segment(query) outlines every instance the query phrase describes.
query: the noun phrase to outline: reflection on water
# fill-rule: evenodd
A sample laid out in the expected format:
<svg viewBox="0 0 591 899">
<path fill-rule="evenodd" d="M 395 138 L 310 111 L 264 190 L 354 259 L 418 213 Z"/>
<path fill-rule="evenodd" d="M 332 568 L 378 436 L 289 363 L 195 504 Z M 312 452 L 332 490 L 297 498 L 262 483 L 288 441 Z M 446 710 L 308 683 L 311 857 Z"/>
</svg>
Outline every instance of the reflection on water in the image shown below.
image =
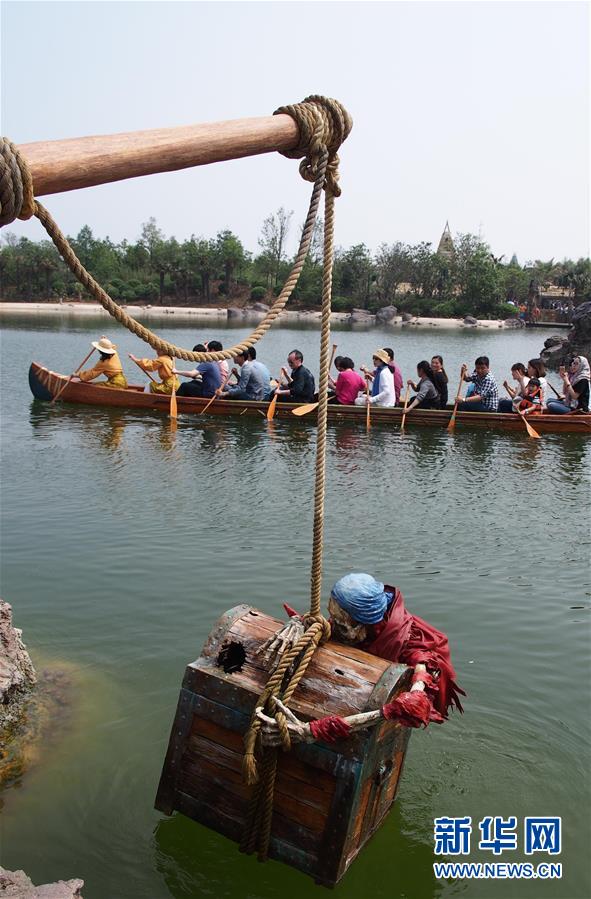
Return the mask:
<svg viewBox="0 0 591 899">
<path fill-rule="evenodd" d="M 32 653 L 70 659 L 85 675 L 82 707 L 68 735 L 45 756 L 4 808 L 3 864 L 26 870 L 37 883 L 80 875 L 89 899 L 167 897 L 300 895 L 313 885 L 301 875 L 275 863 L 262 866 L 240 854 L 232 843 L 179 816 L 164 820 L 152 807 L 184 667 L 197 656 L 217 616 L 240 601 L 279 615 L 284 600 L 300 610 L 308 606 L 316 436 L 313 421 L 180 415 L 176 432 L 163 413 L 39 403 L 28 392 L 27 370 L 32 357 L 61 370 L 72 371 L 96 326 L 76 323 L 76 328 L 12 329 L 3 337 L 2 371 L 12 387 L 2 395 L 2 587 Z M 432 824 L 434 816 L 562 814 L 565 830 L 563 897 L 584 897 L 589 893 L 585 855 L 588 838 L 579 810 L 589 798 L 589 715 L 573 682 L 571 659 L 576 661 L 579 686 L 589 678 L 589 538 L 585 523 L 591 442 L 582 435 L 543 435 L 542 440 L 457 427 L 455 433 L 408 425 L 404 435 L 397 429 L 348 422 L 328 424 L 324 591 L 347 570 L 366 570 L 403 589 L 409 609 L 448 633 L 460 682 L 467 691 L 466 715 L 413 735 L 396 810 L 350 870 L 336 893 L 355 899 L 366 895 L 368 882 L 375 899 L 446 896 L 506 897 L 506 887 L 494 882 L 435 883 L 432 876 Z M 449 373 L 465 359 L 486 351 L 500 375 L 513 361 L 534 356 L 544 335 L 417 332 L 396 335 L 375 332 L 339 332 L 338 344 L 358 361 L 367 360 L 376 344 L 393 345 L 402 368 L 442 350 Z M 296 342 L 310 361 L 316 358 L 319 332 L 280 329 L 262 345 L 261 357 L 275 371 Z M 187 346 L 220 330 L 166 322 L 162 335 Z M 552 882 L 522 883 L 518 899 L 557 899 Z M 137 339 L 114 327 L 108 332 L 124 352 L 139 350 Z M 245 332 L 227 329 L 227 342 Z"/>
</svg>

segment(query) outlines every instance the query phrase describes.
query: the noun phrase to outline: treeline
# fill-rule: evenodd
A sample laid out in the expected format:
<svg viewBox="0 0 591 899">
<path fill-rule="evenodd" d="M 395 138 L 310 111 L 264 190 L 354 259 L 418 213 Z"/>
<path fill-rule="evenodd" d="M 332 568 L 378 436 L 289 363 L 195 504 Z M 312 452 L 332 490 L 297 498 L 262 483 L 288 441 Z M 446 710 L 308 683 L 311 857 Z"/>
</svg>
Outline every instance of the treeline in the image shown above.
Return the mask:
<svg viewBox="0 0 591 899">
<path fill-rule="evenodd" d="M 487 244 L 472 234 L 457 234 L 452 254 L 439 255 L 428 242 L 411 245 L 402 242 L 381 245 L 375 255 L 363 244 L 336 250 L 333 282 L 334 310 L 345 310 L 357 307 L 372 310 L 391 304 L 415 314 L 451 317 L 472 313 L 480 317 L 502 317 L 515 311 L 508 301 L 525 302 L 532 287 L 566 287 L 573 291 L 575 303 L 591 298 L 591 261 L 587 259 L 542 262 L 538 260 L 520 265 L 515 256 L 507 263 L 495 258 Z M 281 208 L 263 222 L 256 254 L 247 251 L 238 236 L 225 229 L 212 238 L 196 237 L 180 242 L 164 235 L 153 218 L 143 225 L 139 239 L 133 243 L 96 239 L 87 225 L 69 239 L 81 262 L 117 302 L 171 305 L 242 305 L 255 300 L 271 301 L 278 292 L 292 264 L 286 249 L 293 214 Z M 5 300 L 91 299 L 67 269 L 50 240 L 36 242 L 8 233 L 3 237 L 0 253 L 0 297 Z M 322 222 L 317 223 L 311 249 L 293 296 L 294 304 L 310 309 L 320 305 L 322 272 Z"/>
</svg>

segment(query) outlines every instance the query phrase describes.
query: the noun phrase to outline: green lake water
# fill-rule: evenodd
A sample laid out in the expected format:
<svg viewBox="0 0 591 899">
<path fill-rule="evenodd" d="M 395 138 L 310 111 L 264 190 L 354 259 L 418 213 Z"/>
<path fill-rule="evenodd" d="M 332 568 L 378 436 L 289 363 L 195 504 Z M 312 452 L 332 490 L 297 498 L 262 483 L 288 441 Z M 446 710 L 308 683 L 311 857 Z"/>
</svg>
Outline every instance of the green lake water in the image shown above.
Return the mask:
<svg viewBox="0 0 591 899">
<path fill-rule="evenodd" d="M 0 863 L 10 869 L 24 868 L 37 884 L 71 876 L 85 879 L 84 899 L 164 899 L 321 896 L 320 889 L 298 872 L 273 862 L 263 865 L 240 854 L 234 844 L 181 816 L 164 817 L 152 807 L 185 665 L 196 658 L 218 615 L 243 601 L 280 616 L 283 600 L 303 610 L 308 603 L 315 431 L 308 422 L 181 417 L 175 437 L 159 414 L 33 402 L 26 379 L 32 359 L 64 372 L 72 371 L 88 351 L 90 340 L 105 332 L 119 344 L 121 355 L 146 352 L 137 339 L 111 322 L 27 317 L 2 320 L 2 596 L 9 601 L 37 667 L 63 664 L 73 671 L 69 715 L 57 718 L 36 768 L 3 795 Z M 591 578 L 589 568 L 589 479 L 591 439 L 577 435 L 545 435 L 538 442 L 520 434 L 408 427 L 405 437 L 396 429 L 345 424 L 329 426 L 324 596 L 335 579 L 350 570 L 365 570 L 403 589 L 408 608 L 448 634 L 459 682 L 468 693 L 464 716 L 454 714 L 448 724 L 413 733 L 396 807 L 335 891 L 337 899 L 429 899 L 442 896 L 578 899 L 591 895 L 589 818 Z M 334 331 L 340 352 L 369 364 L 372 348 L 392 344 L 405 376 L 415 375 L 415 361 L 442 353 L 454 395 L 460 364 L 487 353 L 500 383 L 513 362 L 537 356 L 546 332 L 416 331 Z M 470 815 L 473 823 L 471 861 L 562 861 L 562 881 L 435 881 L 433 874 L 433 818 Z M 319 330 L 280 327 L 259 344 L 259 356 L 275 372 L 293 347 L 300 347 L 316 374 Z M 524 856 L 522 837 L 523 816 L 563 816 L 563 854 Z M 517 816 L 520 848 L 497 857 L 478 848 L 478 822 L 488 815 Z M 185 347 L 216 335 L 228 346 L 246 331 L 166 322 L 156 330 Z"/>
</svg>

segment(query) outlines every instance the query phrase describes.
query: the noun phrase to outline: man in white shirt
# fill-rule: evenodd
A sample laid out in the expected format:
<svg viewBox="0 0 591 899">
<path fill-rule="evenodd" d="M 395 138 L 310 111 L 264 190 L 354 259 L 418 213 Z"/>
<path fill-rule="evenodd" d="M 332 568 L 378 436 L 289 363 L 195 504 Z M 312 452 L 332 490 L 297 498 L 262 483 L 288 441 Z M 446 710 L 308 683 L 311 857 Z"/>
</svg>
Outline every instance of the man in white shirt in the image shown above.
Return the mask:
<svg viewBox="0 0 591 899">
<path fill-rule="evenodd" d="M 373 405 L 388 407 L 394 407 L 396 404 L 394 380 L 392 372 L 388 366 L 389 359 L 388 355 L 382 348 L 373 353 L 373 363 L 375 367 L 371 392 L 369 396 L 359 396 L 355 401 L 355 405 L 366 405 L 368 402 Z"/>
</svg>

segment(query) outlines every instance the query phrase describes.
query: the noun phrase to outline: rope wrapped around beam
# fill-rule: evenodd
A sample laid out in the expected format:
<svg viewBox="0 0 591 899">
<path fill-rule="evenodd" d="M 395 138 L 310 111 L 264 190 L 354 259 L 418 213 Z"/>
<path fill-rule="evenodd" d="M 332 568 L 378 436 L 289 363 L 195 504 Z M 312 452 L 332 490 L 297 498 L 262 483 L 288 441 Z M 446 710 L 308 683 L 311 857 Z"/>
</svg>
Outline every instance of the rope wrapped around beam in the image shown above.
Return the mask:
<svg viewBox="0 0 591 899">
<path fill-rule="evenodd" d="M 17 218 L 28 219 L 34 214 L 43 225 L 65 263 L 76 278 L 111 316 L 155 350 L 186 361 L 203 362 L 230 359 L 257 343 L 269 329 L 286 305 L 299 279 L 311 242 L 322 190 L 326 182 L 339 192 L 337 167 L 338 163 L 337 149 L 350 132 L 353 121 L 338 101 L 314 95 L 300 103 L 280 108 L 276 113 L 288 114 L 294 118 L 300 129 L 300 143 L 297 149 L 285 153 L 292 158 L 303 158 L 299 169 L 303 177 L 315 183 L 296 259 L 282 290 L 264 318 L 245 340 L 234 346 L 221 351 L 200 353 L 178 346 L 163 339 L 135 319 L 113 300 L 82 265 L 66 238 L 46 208 L 34 198 L 32 178 L 26 160 L 12 142 L 5 138 L 0 138 L 0 226 L 8 224 Z"/>
</svg>

